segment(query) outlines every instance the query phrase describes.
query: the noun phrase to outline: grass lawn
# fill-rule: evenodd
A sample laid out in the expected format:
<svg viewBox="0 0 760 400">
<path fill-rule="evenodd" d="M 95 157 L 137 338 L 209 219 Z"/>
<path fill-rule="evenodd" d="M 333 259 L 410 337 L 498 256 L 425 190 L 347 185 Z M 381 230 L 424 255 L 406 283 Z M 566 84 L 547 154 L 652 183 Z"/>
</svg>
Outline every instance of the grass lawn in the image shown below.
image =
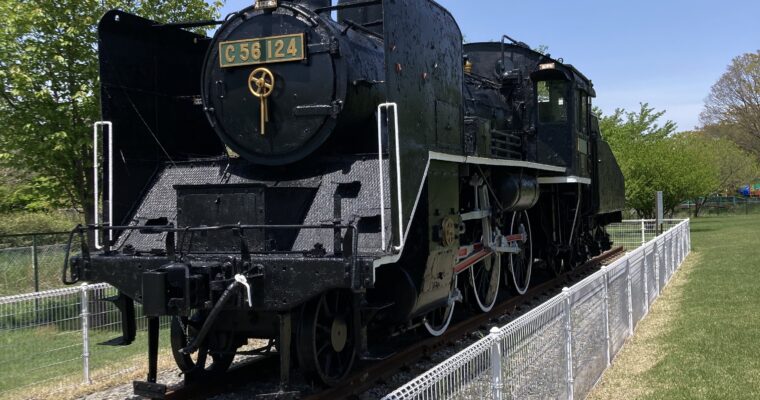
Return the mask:
<svg viewBox="0 0 760 400">
<path fill-rule="evenodd" d="M 34 292 L 34 272 L 32 258 L 32 247 L 27 246 L 7 249 L 0 249 L 0 296 L 6 296 Z M 61 281 L 61 274 L 65 253 L 65 245 L 44 245 L 37 248 L 37 258 L 39 285 L 40 291 L 65 287 Z"/>
<path fill-rule="evenodd" d="M 121 332 L 92 330 L 90 337 L 90 369 L 93 382 L 100 384 L 95 387 L 79 386 L 83 379 L 82 340 L 81 331 L 60 331 L 50 325 L 33 330 L 26 330 L 15 332 L 3 332 L 0 339 L 0 398 L 44 398 L 46 394 L 56 393 L 56 398 L 70 397 L 59 391 L 62 388 L 69 387 L 80 394 L 95 390 L 107 383 L 115 384 L 129 382 L 129 376 L 137 375 L 140 379 L 144 378 L 146 363 L 147 335 L 143 332 L 139 332 L 133 345 L 120 347 L 104 346 L 97 344 L 118 336 Z M 163 361 L 168 362 L 170 358 L 168 347 L 168 329 L 164 329 L 162 335 Z"/>
<path fill-rule="evenodd" d="M 692 253 L 637 329 L 635 336 L 626 344 L 589 399 L 760 399 L 760 215 L 709 217 L 692 220 Z"/>
</svg>

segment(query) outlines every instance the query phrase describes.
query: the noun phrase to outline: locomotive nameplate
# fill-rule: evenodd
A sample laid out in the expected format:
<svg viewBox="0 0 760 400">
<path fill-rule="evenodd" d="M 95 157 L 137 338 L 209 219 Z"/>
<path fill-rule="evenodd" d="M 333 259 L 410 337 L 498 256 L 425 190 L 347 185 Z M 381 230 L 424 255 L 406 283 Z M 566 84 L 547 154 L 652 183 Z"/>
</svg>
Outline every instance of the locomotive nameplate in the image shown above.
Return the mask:
<svg viewBox="0 0 760 400">
<path fill-rule="evenodd" d="M 306 56 L 304 43 L 305 39 L 304 34 L 297 34 L 277 36 L 221 42 L 219 44 L 219 52 L 220 66 L 223 68 L 270 63 L 298 61 L 304 60 Z"/>
</svg>

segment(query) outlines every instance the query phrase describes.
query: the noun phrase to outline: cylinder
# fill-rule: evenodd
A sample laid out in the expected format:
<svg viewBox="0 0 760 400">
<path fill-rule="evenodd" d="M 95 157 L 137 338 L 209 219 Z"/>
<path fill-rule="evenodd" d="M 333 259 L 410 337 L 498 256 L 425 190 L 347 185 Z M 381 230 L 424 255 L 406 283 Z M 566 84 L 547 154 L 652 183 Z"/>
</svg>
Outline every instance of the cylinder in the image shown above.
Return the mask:
<svg viewBox="0 0 760 400">
<path fill-rule="evenodd" d="M 537 202 L 540 194 L 537 177 L 530 175 L 523 175 L 512 173 L 501 173 L 495 170 L 493 180 L 495 188 L 494 189 L 499 200 L 505 211 L 522 211 L 532 208 Z"/>
</svg>

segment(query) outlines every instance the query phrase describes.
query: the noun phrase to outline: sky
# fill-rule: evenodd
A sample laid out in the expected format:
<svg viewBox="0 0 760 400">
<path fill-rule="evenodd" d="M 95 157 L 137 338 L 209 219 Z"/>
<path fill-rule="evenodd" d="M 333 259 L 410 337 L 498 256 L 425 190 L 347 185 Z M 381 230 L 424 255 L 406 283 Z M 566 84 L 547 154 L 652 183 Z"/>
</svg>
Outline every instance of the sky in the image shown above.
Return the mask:
<svg viewBox="0 0 760 400">
<path fill-rule="evenodd" d="M 626 0 L 554 0 L 511 1 L 505 0 L 439 0 L 456 18 L 468 42 L 499 40 L 503 33 L 534 47 L 547 46 L 551 55 L 573 65 L 593 81 L 597 94 L 595 104 L 608 114 L 619 108 L 639 110 L 639 103 L 646 102 L 660 111 L 666 111 L 665 118 L 677 123 L 679 130 L 690 130 L 699 125 L 699 114 L 712 85 L 720 78 L 734 57 L 760 49 L 760 0 Z M 228 14 L 251 4 L 253 0 L 227 0 L 221 15 Z"/>
</svg>

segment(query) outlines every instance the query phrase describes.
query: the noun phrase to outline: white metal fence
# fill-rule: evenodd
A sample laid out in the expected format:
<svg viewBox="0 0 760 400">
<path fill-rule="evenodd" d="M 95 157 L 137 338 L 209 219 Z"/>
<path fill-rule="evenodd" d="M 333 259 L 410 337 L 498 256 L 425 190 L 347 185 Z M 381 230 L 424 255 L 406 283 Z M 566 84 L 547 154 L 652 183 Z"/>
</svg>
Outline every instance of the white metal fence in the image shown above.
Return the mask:
<svg viewBox="0 0 760 400">
<path fill-rule="evenodd" d="M 147 320 L 142 316 L 141 307 L 136 307 L 138 335 L 136 343 L 131 346 L 113 347 L 100 344 L 121 335 L 121 315 L 117 308 L 106 299 L 117 294 L 117 290 L 107 284 L 101 283 L 5 297 L 0 298 L 0 398 L 19 398 L 38 397 L 87 383 L 110 381 L 116 376 L 138 371 L 146 366 L 145 348 Z M 37 396 L 28 396 L 30 390 L 38 390 L 43 387 L 47 388 Z M 162 328 L 167 328 L 167 320 L 163 320 Z"/>
<path fill-rule="evenodd" d="M 634 250 L 650 241 L 661 233 L 670 229 L 682 222 L 682 219 L 668 219 L 662 220 L 661 226 L 658 227 L 657 221 L 653 219 L 649 220 L 625 220 L 620 223 L 612 224 L 606 228 L 615 246 L 623 246 L 628 251 Z"/>
<path fill-rule="evenodd" d="M 690 251 L 690 221 L 670 221 L 671 228 L 659 236 L 649 238 L 650 221 L 627 221 L 612 227 L 613 237 L 629 239 L 630 250 L 637 241 L 639 246 L 623 257 L 500 329 L 492 328 L 491 334 L 386 396 L 386 400 L 407 399 L 538 399 L 556 398 L 569 399 L 586 397 L 642 318 Z"/>
</svg>

